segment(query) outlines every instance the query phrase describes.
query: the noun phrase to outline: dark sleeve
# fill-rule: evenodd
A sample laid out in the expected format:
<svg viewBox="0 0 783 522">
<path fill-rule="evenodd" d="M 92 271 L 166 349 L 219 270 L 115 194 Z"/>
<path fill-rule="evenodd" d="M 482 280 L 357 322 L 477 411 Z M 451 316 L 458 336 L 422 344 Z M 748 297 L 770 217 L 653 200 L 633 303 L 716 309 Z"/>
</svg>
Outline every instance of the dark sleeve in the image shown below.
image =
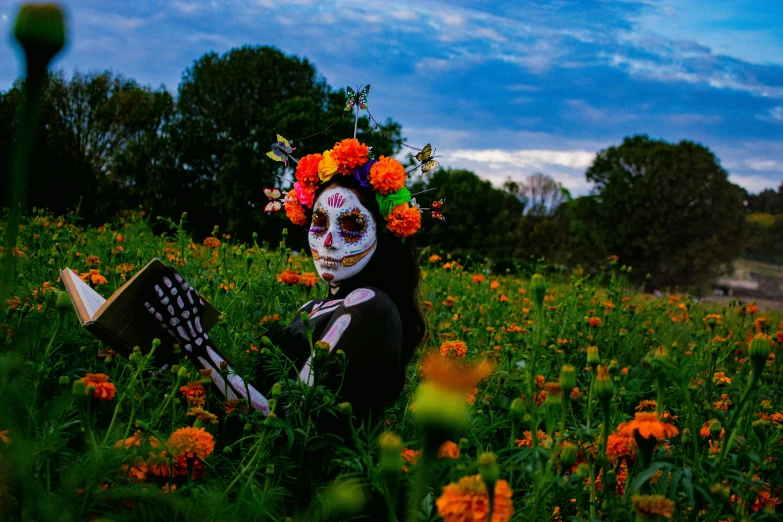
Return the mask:
<svg viewBox="0 0 783 522">
<path fill-rule="evenodd" d="M 264 335 L 269 338 L 271 342 L 281 350 L 283 354 L 293 362 L 295 368 L 301 368 L 310 356 L 310 345 L 302 318 L 297 317 L 286 327 L 282 327 L 279 323 L 275 323 Z M 263 363 L 263 358 L 259 357 L 255 370 L 255 381 L 263 389 L 269 390 L 277 380 L 270 373 Z M 309 313 L 320 300 L 314 300 L 305 304 L 298 310 L 298 314 Z"/>
<path fill-rule="evenodd" d="M 401 366 L 402 325 L 397 308 L 386 294 L 374 288 L 360 288 L 349 294 L 335 312 L 319 339 L 330 344 L 330 355 L 327 359 L 322 382 L 333 391 L 339 390 L 339 395 L 342 400 L 350 402 L 357 417 L 364 417 L 370 409 L 375 415 L 382 410 L 385 404 L 396 399 L 405 375 Z M 343 378 L 337 350 L 344 352 L 347 361 Z"/>
</svg>

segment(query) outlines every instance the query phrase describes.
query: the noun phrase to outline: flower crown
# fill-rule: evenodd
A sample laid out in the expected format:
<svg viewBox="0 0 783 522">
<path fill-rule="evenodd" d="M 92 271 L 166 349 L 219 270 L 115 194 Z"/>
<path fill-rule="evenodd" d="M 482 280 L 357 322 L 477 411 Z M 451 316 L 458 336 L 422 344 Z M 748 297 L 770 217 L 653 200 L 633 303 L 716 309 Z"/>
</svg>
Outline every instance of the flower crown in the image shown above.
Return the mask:
<svg viewBox="0 0 783 522">
<path fill-rule="evenodd" d="M 421 209 L 405 185 L 407 178 L 406 170 L 400 162 L 391 157 L 381 156 L 376 160 L 371 157 L 370 147 L 354 138 L 348 138 L 336 143 L 334 147 L 321 154 L 312 154 L 302 157 L 297 164 L 293 189 L 286 194 L 284 201 L 286 215 L 295 225 L 306 225 L 305 208 L 312 209 L 315 193 L 320 185 L 327 182 L 337 175 L 353 176 L 361 187 L 372 187 L 381 212 L 385 219 L 387 230 L 401 238 L 409 237 L 418 231 L 421 226 Z"/>
</svg>

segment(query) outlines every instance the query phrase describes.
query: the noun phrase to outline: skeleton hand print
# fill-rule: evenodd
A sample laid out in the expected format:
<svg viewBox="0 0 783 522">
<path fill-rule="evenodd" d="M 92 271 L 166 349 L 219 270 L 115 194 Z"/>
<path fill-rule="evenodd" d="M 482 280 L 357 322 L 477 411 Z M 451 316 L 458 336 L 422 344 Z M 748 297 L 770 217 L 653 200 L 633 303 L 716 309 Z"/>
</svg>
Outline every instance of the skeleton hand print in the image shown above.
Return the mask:
<svg viewBox="0 0 783 522">
<path fill-rule="evenodd" d="M 159 281 L 154 282 L 148 292 L 144 307 L 168 333 L 189 355 L 191 360 L 202 369 L 212 369 L 211 378 L 218 392 L 230 400 L 242 398 L 248 399 L 253 407 L 265 415 L 269 413 L 268 400 L 253 386 L 237 375 L 213 345 L 203 326 L 204 301 L 195 289 L 170 267 L 166 267 L 165 272 Z"/>
<path fill-rule="evenodd" d="M 202 326 L 204 305 L 204 301 L 199 295 L 185 280 L 170 267 L 166 267 L 164 275 L 151 288 L 144 305 L 146 309 L 181 347 L 188 352 L 193 352 L 194 347 L 201 347 L 209 338 Z"/>
</svg>

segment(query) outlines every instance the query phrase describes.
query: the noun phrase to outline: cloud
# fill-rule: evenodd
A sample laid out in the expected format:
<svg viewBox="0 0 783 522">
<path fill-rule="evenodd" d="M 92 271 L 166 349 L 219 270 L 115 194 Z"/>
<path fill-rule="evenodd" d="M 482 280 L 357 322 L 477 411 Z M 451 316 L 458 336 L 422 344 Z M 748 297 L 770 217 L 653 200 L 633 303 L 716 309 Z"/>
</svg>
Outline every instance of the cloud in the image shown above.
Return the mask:
<svg viewBox="0 0 783 522">
<path fill-rule="evenodd" d="M 783 161 L 772 160 L 766 159 L 748 159 L 744 161 L 745 165 L 756 171 L 778 171 L 783 172 Z"/>
<path fill-rule="evenodd" d="M 729 175 L 729 179 L 731 182 L 741 186 L 751 193 L 758 193 L 766 189 L 771 189 L 776 190 L 776 186 L 774 181 L 762 176 L 737 174 L 733 173 Z"/>
<path fill-rule="evenodd" d="M 593 185 L 585 179 L 584 172 L 596 156 L 594 152 L 583 150 L 555 150 L 535 149 L 510 151 L 497 149 L 456 149 L 443 151 L 442 156 L 439 160 L 442 166 L 471 170 L 481 177 L 499 186 L 508 179 L 519 181 L 536 172 L 542 172 L 551 176 L 575 195 L 587 193 Z"/>
</svg>

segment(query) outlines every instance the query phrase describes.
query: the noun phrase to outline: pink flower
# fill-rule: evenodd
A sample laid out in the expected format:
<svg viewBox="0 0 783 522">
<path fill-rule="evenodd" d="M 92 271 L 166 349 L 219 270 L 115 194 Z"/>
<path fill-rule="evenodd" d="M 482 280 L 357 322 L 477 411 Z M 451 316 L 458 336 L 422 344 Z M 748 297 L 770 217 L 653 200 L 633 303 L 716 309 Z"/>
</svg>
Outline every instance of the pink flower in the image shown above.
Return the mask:
<svg viewBox="0 0 783 522">
<path fill-rule="evenodd" d="M 294 190 L 298 200 L 303 207 L 312 208 L 314 200 L 314 196 L 315 190 L 311 191 L 305 187 L 299 182 L 294 182 Z"/>
</svg>

